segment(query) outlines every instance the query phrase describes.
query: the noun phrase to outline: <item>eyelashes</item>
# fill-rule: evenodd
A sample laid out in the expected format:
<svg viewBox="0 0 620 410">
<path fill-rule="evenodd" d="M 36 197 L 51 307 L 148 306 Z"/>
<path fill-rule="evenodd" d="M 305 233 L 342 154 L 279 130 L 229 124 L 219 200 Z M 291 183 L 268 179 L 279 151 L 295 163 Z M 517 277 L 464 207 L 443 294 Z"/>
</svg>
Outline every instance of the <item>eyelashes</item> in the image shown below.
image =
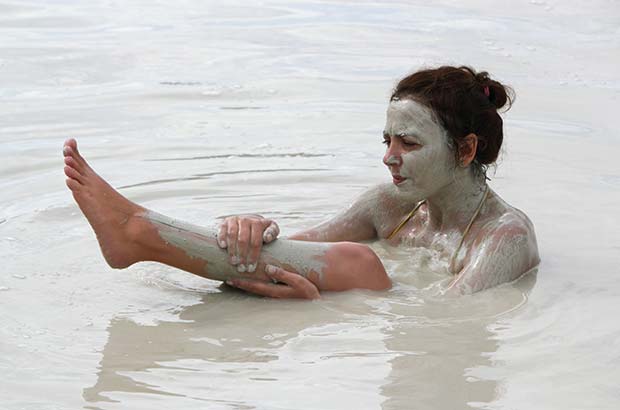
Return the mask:
<svg viewBox="0 0 620 410">
<path fill-rule="evenodd" d="M 405 147 L 412 148 L 416 148 L 421 147 L 421 144 L 420 144 L 416 142 L 409 142 L 405 140 L 403 140 L 402 143 Z M 383 144 L 389 147 L 391 143 L 391 140 L 388 139 L 384 139 L 380 142 Z"/>
</svg>

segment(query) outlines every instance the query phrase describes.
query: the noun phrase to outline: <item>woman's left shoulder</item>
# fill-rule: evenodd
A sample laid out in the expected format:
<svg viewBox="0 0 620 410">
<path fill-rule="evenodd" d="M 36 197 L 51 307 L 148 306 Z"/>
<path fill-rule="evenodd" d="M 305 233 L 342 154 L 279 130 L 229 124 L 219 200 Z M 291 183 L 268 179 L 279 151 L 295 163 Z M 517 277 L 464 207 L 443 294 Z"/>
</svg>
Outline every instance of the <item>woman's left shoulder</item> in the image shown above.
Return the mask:
<svg viewBox="0 0 620 410">
<path fill-rule="evenodd" d="M 533 224 L 524 212 L 503 202 L 492 200 L 487 214 L 475 237 L 468 260 L 460 273 L 452 283 L 449 289 L 456 290 L 460 293 L 472 293 L 484 289 L 515 280 L 537 265 L 540 261 Z"/>
<path fill-rule="evenodd" d="M 485 235 L 502 236 L 506 235 L 510 236 L 519 235 L 535 236 L 533 223 L 526 213 L 504 201 L 500 196 L 493 192 L 490 198 L 489 211 L 486 220 L 484 231 Z"/>
<path fill-rule="evenodd" d="M 530 267 L 539 262 L 537 242 L 533 223 L 525 213 L 517 208 L 508 204 L 494 193 L 489 205 L 489 213 L 483 226 L 480 230 L 475 241 L 477 250 L 485 255 L 490 261 L 496 259 L 505 261 L 506 259 L 515 258 L 520 260 Z"/>
</svg>

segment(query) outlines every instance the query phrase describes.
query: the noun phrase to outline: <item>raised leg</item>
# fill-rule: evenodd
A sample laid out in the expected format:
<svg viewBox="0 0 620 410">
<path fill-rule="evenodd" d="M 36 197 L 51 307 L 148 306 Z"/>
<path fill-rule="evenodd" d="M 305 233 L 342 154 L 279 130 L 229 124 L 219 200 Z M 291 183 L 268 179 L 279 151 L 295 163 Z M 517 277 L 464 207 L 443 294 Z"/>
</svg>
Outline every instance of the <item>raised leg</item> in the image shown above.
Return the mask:
<svg viewBox="0 0 620 410">
<path fill-rule="evenodd" d="M 239 273 L 234 266 L 228 263 L 228 253 L 217 245 L 216 230 L 188 224 L 148 210 L 130 201 L 113 188 L 94 171 L 80 154 L 75 139 L 65 141 L 64 149 L 66 182 L 75 200 L 96 234 L 104 258 L 111 267 L 121 269 L 141 261 L 157 261 L 210 279 L 223 280 L 242 277 L 265 281 L 269 280 L 264 270 L 268 263 L 302 275 L 309 279 L 321 290 L 344 290 L 353 288 L 386 289 L 390 284 L 382 265 L 374 253 L 366 246 L 354 243 L 316 243 L 279 239 L 263 247 L 257 270 L 252 273 Z"/>
</svg>

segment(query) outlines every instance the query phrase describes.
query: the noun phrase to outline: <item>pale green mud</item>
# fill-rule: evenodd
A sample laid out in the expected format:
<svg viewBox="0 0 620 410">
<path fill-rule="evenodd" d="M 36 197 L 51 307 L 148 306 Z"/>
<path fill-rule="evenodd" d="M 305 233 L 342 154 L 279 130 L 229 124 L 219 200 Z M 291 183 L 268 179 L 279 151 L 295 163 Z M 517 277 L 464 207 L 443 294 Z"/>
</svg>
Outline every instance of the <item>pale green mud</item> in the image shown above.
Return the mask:
<svg viewBox="0 0 620 410">
<path fill-rule="evenodd" d="M 227 250 L 220 248 L 217 243 L 217 229 L 213 227 L 203 227 L 184 222 L 152 211 L 148 211 L 142 216 L 153 224 L 164 241 L 182 250 L 192 258 L 204 260 L 204 276 L 210 279 L 223 281 L 234 278 L 253 278 L 260 279 L 264 278 L 262 273 L 266 264 L 270 264 L 282 267 L 306 277 L 311 274 L 315 274 L 321 282 L 325 266 L 325 260 L 324 256 L 330 245 L 326 243 L 316 243 L 278 239 L 271 243 L 263 246 L 257 272 L 251 273 L 239 273 L 235 266 L 229 263 Z"/>
</svg>

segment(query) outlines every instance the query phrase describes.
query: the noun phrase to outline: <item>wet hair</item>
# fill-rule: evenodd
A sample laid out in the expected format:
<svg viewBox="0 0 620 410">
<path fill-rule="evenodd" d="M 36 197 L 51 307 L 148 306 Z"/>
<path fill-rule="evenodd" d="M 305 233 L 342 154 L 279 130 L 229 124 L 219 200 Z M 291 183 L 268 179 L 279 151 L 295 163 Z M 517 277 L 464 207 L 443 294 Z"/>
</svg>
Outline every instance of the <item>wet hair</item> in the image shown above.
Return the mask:
<svg viewBox="0 0 620 410">
<path fill-rule="evenodd" d="M 465 143 L 465 137 L 472 132 L 478 136 L 477 150 L 472 164 L 476 172 L 486 176 L 487 167 L 496 161 L 503 141 L 503 121 L 497 111 L 505 106 L 504 112 L 509 109 L 515 98 L 513 89 L 490 78 L 487 72 L 478 72 L 467 66 L 456 67 L 450 66 L 442 66 L 437 68 L 420 70 L 400 80 L 391 96 L 390 101 L 410 98 L 430 108 L 437 119 L 448 132 L 450 147 L 454 150 L 457 164 L 460 160 L 458 147 Z"/>
</svg>

